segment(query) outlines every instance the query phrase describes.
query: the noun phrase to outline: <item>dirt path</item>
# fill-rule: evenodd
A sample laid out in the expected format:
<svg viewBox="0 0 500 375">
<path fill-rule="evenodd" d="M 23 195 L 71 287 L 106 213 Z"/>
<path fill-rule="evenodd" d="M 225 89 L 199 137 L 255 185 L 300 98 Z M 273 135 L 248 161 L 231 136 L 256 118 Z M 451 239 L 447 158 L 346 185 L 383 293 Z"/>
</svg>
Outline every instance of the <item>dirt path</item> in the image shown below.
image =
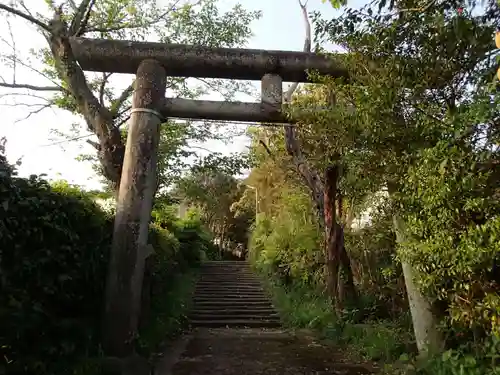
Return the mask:
<svg viewBox="0 0 500 375">
<path fill-rule="evenodd" d="M 235 328 L 225 329 L 221 328 L 215 329 L 199 328 L 184 337 L 168 351 L 169 355 L 165 356 L 158 364 L 155 375 L 285 375 L 324 375 L 328 374 L 343 375 L 372 374 L 366 366 L 345 363 L 340 354 L 328 347 L 324 346 L 304 335 L 295 335 L 281 330 L 271 329 L 241 329 Z"/>
</svg>

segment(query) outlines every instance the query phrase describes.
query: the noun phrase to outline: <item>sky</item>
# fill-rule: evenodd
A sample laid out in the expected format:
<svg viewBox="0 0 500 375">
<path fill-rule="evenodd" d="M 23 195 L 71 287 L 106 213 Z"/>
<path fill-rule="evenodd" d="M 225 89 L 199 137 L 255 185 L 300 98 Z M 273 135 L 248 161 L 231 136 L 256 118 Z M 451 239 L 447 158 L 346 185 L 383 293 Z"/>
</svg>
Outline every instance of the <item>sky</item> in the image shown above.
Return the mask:
<svg viewBox="0 0 500 375">
<path fill-rule="evenodd" d="M 61 109 L 51 108 L 42 109 L 41 103 L 46 94 L 39 92 L 33 93 L 43 98 L 35 98 L 23 95 L 11 95 L 28 93 L 29 91 L 0 88 L 0 138 L 5 136 L 7 140 L 6 148 L 9 161 L 14 162 L 21 158 L 22 163 L 18 171 L 21 176 L 46 173 L 48 179 L 63 179 L 87 189 L 97 189 L 101 186 L 89 162 L 75 160 L 81 153 L 93 153 L 94 149 L 82 139 L 68 141 L 56 133 L 61 132 L 67 133 L 73 125 L 83 130 L 82 135 L 88 134 L 86 126 L 81 118 Z M 228 10 L 240 2 L 247 10 L 262 10 L 263 16 L 251 25 L 254 34 L 249 41 L 246 47 L 251 48 L 294 51 L 302 49 L 304 38 L 304 29 L 301 11 L 297 3 L 293 0 L 218 0 L 222 11 Z M 22 53 L 24 63 L 28 66 L 37 62 L 28 60 L 28 50 L 32 48 L 37 49 L 46 43 L 36 30 L 20 20 L 11 17 L 10 20 L 15 37 L 16 50 Z M 200 146 L 226 154 L 243 150 L 248 141 L 243 135 L 227 145 L 212 140 Z M 25 83 L 33 85 L 48 85 L 47 80 L 29 69 L 17 66 L 17 83 Z M 327 3 L 323 4 L 321 0 L 309 0 L 308 11 L 319 10 L 327 20 L 339 13 Z M 118 88 L 129 86 L 132 77 L 128 75 L 117 75 L 113 81 Z M 11 39 L 6 23 L 0 22 L 0 38 L 10 43 Z M 11 82 L 12 70 L 2 65 L 0 69 L 0 79 Z M 44 0 L 29 0 L 31 10 L 43 9 Z M 356 8 L 366 2 L 361 0 L 352 0 L 349 5 Z M 250 101 L 256 100 L 246 96 L 237 96 L 235 100 Z M 3 53 L 9 47 L 0 40 L 0 49 Z M 202 99 L 221 100 L 217 95 L 209 95 Z M 28 110 L 36 113 L 25 119 Z M 254 82 L 256 89 L 260 88 L 260 82 Z"/>
</svg>

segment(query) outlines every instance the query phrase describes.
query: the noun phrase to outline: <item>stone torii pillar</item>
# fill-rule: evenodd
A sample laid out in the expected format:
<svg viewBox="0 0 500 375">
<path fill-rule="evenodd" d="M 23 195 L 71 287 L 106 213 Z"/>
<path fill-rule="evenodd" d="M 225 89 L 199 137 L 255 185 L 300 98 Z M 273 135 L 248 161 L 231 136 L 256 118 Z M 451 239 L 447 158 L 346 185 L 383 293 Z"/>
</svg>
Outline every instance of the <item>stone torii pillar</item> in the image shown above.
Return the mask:
<svg viewBox="0 0 500 375">
<path fill-rule="evenodd" d="M 270 74 L 268 73 L 263 76 L 261 80 L 261 102 L 263 107 L 271 113 L 275 112 L 277 113 L 281 113 L 283 97 L 283 90 L 282 86 L 283 82 L 282 78 L 277 74 Z"/>
<path fill-rule="evenodd" d="M 123 168 L 118 195 L 115 222 L 106 290 L 105 312 L 103 329 L 104 347 L 106 354 L 118 357 L 125 357 L 133 353 L 133 340 L 136 334 L 141 308 L 141 299 L 145 260 L 153 252 L 147 244 L 150 218 L 153 198 L 156 188 L 156 175 L 157 153 L 160 135 L 160 126 L 164 118 L 159 112 L 163 104 L 166 88 L 166 71 L 156 60 L 145 60 L 140 63 L 137 71 Z"/>
</svg>

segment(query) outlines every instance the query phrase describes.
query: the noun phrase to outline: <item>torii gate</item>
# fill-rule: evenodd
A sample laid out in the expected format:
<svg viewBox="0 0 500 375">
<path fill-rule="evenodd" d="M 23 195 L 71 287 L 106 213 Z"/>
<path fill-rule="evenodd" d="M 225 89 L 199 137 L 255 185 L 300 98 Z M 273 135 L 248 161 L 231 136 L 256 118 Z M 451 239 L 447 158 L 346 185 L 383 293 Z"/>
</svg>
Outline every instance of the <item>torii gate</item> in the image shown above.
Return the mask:
<svg viewBox="0 0 500 375">
<path fill-rule="evenodd" d="M 215 48 L 197 46 L 81 38 L 72 38 L 71 43 L 72 51 L 83 70 L 103 72 L 136 74 L 136 79 L 124 161 L 118 196 L 110 263 L 107 282 L 104 327 L 104 346 L 107 353 L 114 356 L 124 357 L 130 354 L 140 315 L 142 287 L 146 258 L 153 252 L 148 243 L 148 230 L 156 181 L 157 150 L 160 136 L 159 126 L 168 117 L 275 123 L 287 122 L 282 110 L 282 81 L 307 82 L 307 69 L 335 77 L 347 77 L 347 71 L 337 66 L 333 60 L 315 53 L 247 49 Z M 261 80 L 261 103 L 207 101 L 165 98 L 166 76 Z"/>
</svg>

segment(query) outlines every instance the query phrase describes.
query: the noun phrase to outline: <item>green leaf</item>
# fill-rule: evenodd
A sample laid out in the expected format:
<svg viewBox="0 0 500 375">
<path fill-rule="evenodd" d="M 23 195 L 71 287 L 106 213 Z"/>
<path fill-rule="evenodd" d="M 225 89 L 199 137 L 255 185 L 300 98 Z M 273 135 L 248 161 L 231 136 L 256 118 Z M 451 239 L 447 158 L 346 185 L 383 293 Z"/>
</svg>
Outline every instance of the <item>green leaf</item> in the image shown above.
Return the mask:
<svg viewBox="0 0 500 375">
<path fill-rule="evenodd" d="M 439 165 L 439 172 L 440 174 L 444 174 L 446 172 L 446 168 L 448 161 L 448 160 L 446 157 Z"/>
<path fill-rule="evenodd" d="M 336 9 L 338 9 L 347 4 L 347 0 L 322 0 L 323 3 L 325 3 L 328 1 L 331 5 L 333 7 Z"/>
</svg>

